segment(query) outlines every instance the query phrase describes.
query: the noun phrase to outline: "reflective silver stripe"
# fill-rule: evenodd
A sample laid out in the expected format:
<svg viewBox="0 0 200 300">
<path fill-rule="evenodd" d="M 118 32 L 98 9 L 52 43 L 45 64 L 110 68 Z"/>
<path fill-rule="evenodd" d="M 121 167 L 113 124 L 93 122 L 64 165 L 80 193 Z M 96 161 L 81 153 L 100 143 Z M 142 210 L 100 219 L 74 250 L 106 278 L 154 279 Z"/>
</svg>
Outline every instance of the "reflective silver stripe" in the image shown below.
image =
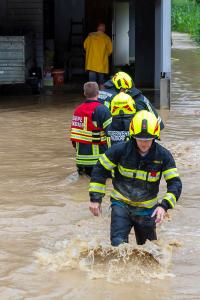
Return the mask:
<svg viewBox="0 0 200 300">
<path fill-rule="evenodd" d="M 133 178 L 134 176 L 132 175 L 136 173 L 136 170 L 127 169 L 123 168 L 119 163 L 118 168 L 118 169 L 121 175 L 124 176 L 128 177 L 129 178 Z"/>
<path fill-rule="evenodd" d="M 121 165 L 118 165 L 118 169 L 121 175 L 130 178 L 134 178 L 142 180 L 146 180 L 150 182 L 155 182 L 159 180 L 160 178 L 160 172 L 156 172 L 156 176 L 151 176 L 151 172 L 148 173 L 148 172 L 140 170 L 130 169 L 123 168 Z M 147 177 L 148 174 L 148 179 Z"/>
<path fill-rule="evenodd" d="M 100 142 L 100 137 L 96 138 L 88 137 L 82 136 L 84 135 L 79 135 L 71 134 L 71 139 L 73 139 L 83 141 L 91 142 L 91 144 L 94 140 L 94 142 L 97 141 L 95 142 Z"/>
<path fill-rule="evenodd" d="M 87 141 L 92 143 L 93 142 L 106 142 L 106 136 L 92 137 L 91 135 L 90 137 L 82 135 L 71 134 L 71 139 L 74 139 L 82 141 Z"/>
<path fill-rule="evenodd" d="M 99 156 L 99 145 L 93 144 L 92 145 L 92 149 L 93 157 L 96 156 L 100 157 Z"/>
<path fill-rule="evenodd" d="M 166 181 L 171 179 L 175 177 L 179 177 L 179 175 L 177 169 L 178 168 L 171 168 L 173 169 L 169 169 L 163 172 L 164 177 Z"/>
<path fill-rule="evenodd" d="M 98 160 L 82 160 L 76 159 L 76 164 L 81 165 L 92 165 L 90 166 L 96 165 L 96 164 Z"/>
<path fill-rule="evenodd" d="M 87 119 L 87 117 L 84 117 L 84 130 L 88 129 L 87 128 L 88 117 Z"/>
<path fill-rule="evenodd" d="M 92 137 L 88 136 L 90 137 L 82 136 L 84 135 L 71 134 L 71 138 L 79 139 L 84 140 L 82 139 L 87 140 L 89 141 L 92 140 Z"/>
<path fill-rule="evenodd" d="M 97 182 L 91 182 L 89 186 L 89 192 L 95 192 L 104 193 L 104 195 L 106 191 L 106 187 L 105 184 L 95 183 Z"/>
<path fill-rule="evenodd" d="M 144 101 L 149 111 L 150 112 L 151 112 L 155 115 L 154 111 L 152 109 L 151 104 L 150 106 L 149 101 L 144 95 Z"/>
<path fill-rule="evenodd" d="M 84 133 L 86 135 L 91 136 L 92 135 L 92 131 L 86 131 L 82 129 L 72 128 L 71 131 L 72 135 L 73 133 L 78 134 L 83 134 Z"/>
<path fill-rule="evenodd" d="M 120 165 L 118 165 L 118 169 L 121 175 L 124 176 L 125 176 L 129 178 L 134 178 L 142 180 L 146 180 L 147 176 L 147 172 L 145 171 L 133 169 L 127 169 L 123 167 Z"/>
<path fill-rule="evenodd" d="M 76 142 L 76 156 L 79 152 L 79 142 Z"/>
<path fill-rule="evenodd" d="M 110 123 L 111 125 L 112 119 L 112 118 L 109 118 L 108 120 L 103 123 L 103 128 L 105 129 Z"/>
<path fill-rule="evenodd" d="M 160 116 L 158 116 L 157 120 L 158 118 L 158 123 L 160 124 L 162 120 Z"/>
<path fill-rule="evenodd" d="M 100 154 L 98 155 L 89 154 L 91 155 L 87 154 L 89 155 L 85 155 L 77 154 L 77 159 L 90 159 L 91 156 L 91 159 L 97 159 L 98 160 L 100 156 Z"/>
<path fill-rule="evenodd" d="M 149 111 L 150 112 L 154 114 L 157 118 L 159 124 L 160 124 L 162 120 L 160 116 L 158 115 L 157 117 L 151 106 L 149 100 L 145 97 L 144 96 L 144 101 Z"/>
<path fill-rule="evenodd" d="M 82 129 L 72 128 L 71 131 L 71 133 L 79 134 L 83 134 L 89 136 L 96 136 L 98 137 L 100 135 L 105 135 L 104 131 L 100 131 L 96 132 L 84 130 Z"/>
<path fill-rule="evenodd" d="M 147 176 L 147 172 L 139 170 L 137 170 L 135 178 L 143 180 L 146 180 Z"/>
<path fill-rule="evenodd" d="M 137 202 L 133 200 L 131 200 L 125 197 L 120 193 L 116 190 L 114 189 L 111 193 L 111 197 L 116 200 L 125 202 L 126 203 L 133 206 L 147 208 L 151 208 L 157 204 L 158 202 L 158 201 L 157 197 L 149 200 L 143 201 L 137 201 Z"/>
<path fill-rule="evenodd" d="M 150 171 L 148 174 L 148 179 L 146 179 L 150 182 L 155 182 L 159 180 L 160 178 L 160 172 L 156 172 L 156 176 L 152 176 Z"/>
<path fill-rule="evenodd" d="M 111 146 L 111 141 L 110 137 L 107 137 L 107 145 L 109 149 Z"/>
<path fill-rule="evenodd" d="M 109 101 L 105 101 L 104 104 L 109 110 L 111 105 Z"/>
<path fill-rule="evenodd" d="M 110 171 L 115 167 L 117 166 L 109 160 L 105 154 L 103 154 L 99 160 L 100 162 L 104 167 L 106 169 Z"/>
<path fill-rule="evenodd" d="M 166 193 L 164 197 L 164 200 L 167 200 L 172 208 L 174 208 L 174 207 L 176 203 L 176 198 L 174 194 L 172 193 Z"/>
</svg>

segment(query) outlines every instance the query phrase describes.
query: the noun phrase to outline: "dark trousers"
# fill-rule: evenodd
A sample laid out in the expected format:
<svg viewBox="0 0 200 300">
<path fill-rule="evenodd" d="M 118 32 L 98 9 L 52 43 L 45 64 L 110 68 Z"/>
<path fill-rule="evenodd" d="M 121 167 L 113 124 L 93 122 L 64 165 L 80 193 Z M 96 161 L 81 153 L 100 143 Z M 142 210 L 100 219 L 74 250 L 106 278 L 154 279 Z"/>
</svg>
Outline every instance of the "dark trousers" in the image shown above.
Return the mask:
<svg viewBox="0 0 200 300">
<path fill-rule="evenodd" d="M 104 83 L 105 82 L 104 75 L 103 73 L 93 72 L 95 71 L 89 71 L 89 81 L 95 81 L 100 85 Z"/>
<path fill-rule="evenodd" d="M 91 177 L 91 173 L 92 173 L 93 166 L 77 166 L 77 170 L 79 175 L 86 175 L 90 177 Z"/>
<path fill-rule="evenodd" d="M 112 205 L 111 220 L 111 230 L 110 237 L 112 246 L 117 246 L 123 243 L 128 243 L 128 237 L 133 226 L 135 232 L 136 240 L 138 245 L 141 245 L 145 243 L 147 239 L 151 241 L 152 240 L 157 240 L 156 230 L 155 217 L 153 218 L 149 215 L 142 216 L 134 215 L 130 208 L 128 206 L 124 206 Z"/>
</svg>

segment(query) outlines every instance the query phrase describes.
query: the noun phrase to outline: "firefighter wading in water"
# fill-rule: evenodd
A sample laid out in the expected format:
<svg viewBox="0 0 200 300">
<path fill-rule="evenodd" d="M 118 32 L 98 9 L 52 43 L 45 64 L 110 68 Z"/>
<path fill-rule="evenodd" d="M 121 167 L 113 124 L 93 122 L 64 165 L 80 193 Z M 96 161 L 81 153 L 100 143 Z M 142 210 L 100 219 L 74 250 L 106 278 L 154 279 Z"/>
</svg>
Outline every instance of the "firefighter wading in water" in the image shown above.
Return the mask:
<svg viewBox="0 0 200 300">
<path fill-rule="evenodd" d="M 161 131 L 164 127 L 164 124 L 153 105 L 150 102 L 141 92 L 141 91 L 136 88 L 132 79 L 127 73 L 120 71 L 119 70 L 112 78 L 106 82 L 105 82 L 103 86 L 104 86 L 103 90 L 100 90 L 98 99 L 106 106 L 110 109 L 111 109 L 111 102 L 114 97 L 120 92 L 123 92 L 129 95 L 134 99 L 136 108 L 136 111 L 146 110 L 152 112 L 158 119 L 160 126 Z"/>
<path fill-rule="evenodd" d="M 106 138 L 105 131 L 107 127 L 112 121 L 111 115 L 109 109 L 102 104 L 98 101 L 99 89 L 97 82 L 88 82 L 84 84 L 84 93 L 86 100 L 80 105 L 75 109 L 72 120 L 71 127 L 71 139 L 72 143 L 76 150 L 76 164 L 78 169 L 78 173 L 81 175 L 85 174 L 90 176 L 93 167 L 96 163 L 101 154 L 105 152 L 107 148 Z"/>
<path fill-rule="evenodd" d="M 155 141 L 160 135 L 160 128 L 157 118 L 151 113 L 143 110 L 136 113 L 130 124 L 130 141 L 119 143 L 114 145 L 103 154 L 96 165 L 93 169 L 89 190 L 90 194 L 90 201 L 89 210 L 97 217 L 101 212 L 101 206 L 102 198 L 105 194 L 106 182 L 110 172 L 113 171 L 114 175 L 112 179 L 113 189 L 111 193 L 111 231 L 110 236 L 112 245 L 117 246 L 122 243 L 127 243 L 129 234 L 132 227 L 134 227 L 137 244 L 144 244 L 146 240 L 156 240 L 156 223 L 162 222 L 166 211 L 174 207 L 181 193 L 182 187 L 181 181 L 172 155 L 168 150 Z M 161 202 L 158 202 L 158 196 L 160 180 L 163 174 L 167 185 L 167 191 Z"/>
</svg>

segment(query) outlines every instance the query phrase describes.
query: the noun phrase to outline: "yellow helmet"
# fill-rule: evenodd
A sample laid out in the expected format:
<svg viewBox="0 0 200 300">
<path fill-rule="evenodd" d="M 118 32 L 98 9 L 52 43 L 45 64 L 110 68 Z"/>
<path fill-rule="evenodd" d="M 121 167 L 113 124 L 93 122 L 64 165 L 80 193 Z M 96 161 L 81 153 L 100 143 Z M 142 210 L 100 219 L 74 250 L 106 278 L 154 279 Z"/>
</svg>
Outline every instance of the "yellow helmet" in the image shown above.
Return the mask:
<svg viewBox="0 0 200 300">
<path fill-rule="evenodd" d="M 121 72 L 118 72 L 113 76 L 112 81 L 116 88 L 119 89 L 123 88 L 124 89 L 128 89 L 132 88 L 133 84 L 132 78 L 126 73 L 124 72 L 119 71 Z"/>
<path fill-rule="evenodd" d="M 159 139 L 160 135 L 160 126 L 158 122 L 158 120 L 154 114 L 150 112 L 145 110 L 140 110 L 142 111 L 137 112 L 133 118 L 130 124 L 129 130 L 130 134 L 130 136 L 135 138 L 138 139 L 142 139 L 146 140 L 151 139 Z"/>
<path fill-rule="evenodd" d="M 134 100 L 131 96 L 123 92 L 121 92 L 118 94 L 112 99 L 111 104 L 111 112 L 112 116 L 125 115 L 129 114 L 132 115 L 136 113 L 135 101 Z"/>
</svg>

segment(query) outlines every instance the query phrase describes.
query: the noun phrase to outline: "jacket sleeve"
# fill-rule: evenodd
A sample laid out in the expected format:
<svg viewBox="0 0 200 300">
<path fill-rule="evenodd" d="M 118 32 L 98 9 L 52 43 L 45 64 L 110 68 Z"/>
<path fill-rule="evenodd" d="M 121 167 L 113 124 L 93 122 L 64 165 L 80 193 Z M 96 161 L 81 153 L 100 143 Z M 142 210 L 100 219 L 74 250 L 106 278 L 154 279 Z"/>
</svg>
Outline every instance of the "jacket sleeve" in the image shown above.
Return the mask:
<svg viewBox="0 0 200 300">
<path fill-rule="evenodd" d="M 103 105 L 99 105 L 95 110 L 92 117 L 93 123 L 96 127 L 100 127 L 104 129 L 104 131 L 107 127 L 112 121 L 111 113 L 110 112 L 108 108 Z"/>
<path fill-rule="evenodd" d="M 153 113 L 156 117 L 158 119 L 160 126 L 161 131 L 165 127 L 163 122 L 161 118 L 158 114 L 156 110 L 149 100 L 144 96 L 141 94 L 139 94 L 135 97 L 133 97 L 136 103 L 136 107 L 137 111 L 143 110 L 143 109 Z"/>
<path fill-rule="evenodd" d="M 119 158 L 121 151 L 121 147 L 115 147 L 118 145 L 113 145 L 112 148 L 108 149 L 99 159 L 97 163 L 93 168 L 92 174 L 91 175 L 91 179 L 89 187 L 90 201 L 93 202 L 97 202 L 101 203 L 106 191 L 106 181 L 110 176 L 110 172 L 117 166 L 117 162 Z"/>
<path fill-rule="evenodd" d="M 93 168 L 91 179 L 89 186 L 89 190 L 90 200 L 92 202 L 97 202 L 101 203 L 102 202 L 102 198 L 105 196 L 106 188 L 106 181 L 109 176 L 109 173 L 100 162 L 99 160 L 96 165 Z"/>
<path fill-rule="evenodd" d="M 178 173 L 174 159 L 171 153 L 168 151 L 166 155 L 166 157 L 163 162 L 163 168 L 162 173 L 167 184 L 167 191 L 163 198 L 163 199 L 160 205 L 161 206 L 166 210 L 170 208 L 174 208 L 174 207 L 180 196 L 182 189 L 182 185 L 181 180 Z"/>
</svg>

